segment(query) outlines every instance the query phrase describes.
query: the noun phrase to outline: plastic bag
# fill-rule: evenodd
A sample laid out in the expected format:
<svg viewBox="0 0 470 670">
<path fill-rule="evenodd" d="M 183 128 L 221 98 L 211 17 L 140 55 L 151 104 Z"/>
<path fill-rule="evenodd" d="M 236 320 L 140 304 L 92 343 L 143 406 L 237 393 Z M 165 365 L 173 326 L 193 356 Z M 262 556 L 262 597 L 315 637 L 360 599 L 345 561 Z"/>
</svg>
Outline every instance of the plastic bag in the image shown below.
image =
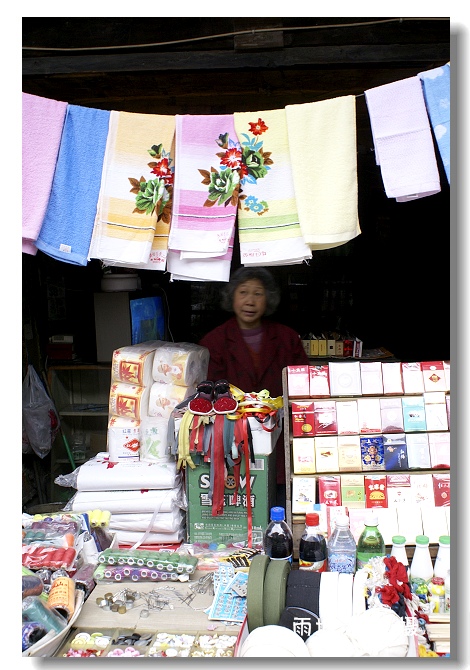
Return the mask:
<svg viewBox="0 0 470 670">
<path fill-rule="evenodd" d="M 36 455 L 43 459 L 49 453 L 60 426 L 59 416 L 51 399 L 48 395 L 40 378 L 32 365 L 28 365 L 28 369 L 23 382 L 22 395 L 22 415 L 23 427 L 30 446 Z"/>
</svg>

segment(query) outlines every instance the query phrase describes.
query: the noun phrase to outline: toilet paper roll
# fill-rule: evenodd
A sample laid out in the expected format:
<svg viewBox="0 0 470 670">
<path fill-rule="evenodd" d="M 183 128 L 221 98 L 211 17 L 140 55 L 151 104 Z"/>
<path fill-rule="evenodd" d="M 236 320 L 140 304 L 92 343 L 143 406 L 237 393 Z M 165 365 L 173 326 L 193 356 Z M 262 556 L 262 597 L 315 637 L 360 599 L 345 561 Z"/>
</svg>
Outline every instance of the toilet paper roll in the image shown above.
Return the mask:
<svg viewBox="0 0 470 670">
<path fill-rule="evenodd" d="M 153 366 L 153 380 L 162 383 L 171 384 L 179 386 L 195 386 L 200 382 L 207 378 L 209 359 L 209 350 L 205 347 L 191 343 L 181 342 L 179 343 L 166 343 L 155 351 Z"/>
<path fill-rule="evenodd" d="M 134 490 L 102 491 L 78 491 L 67 504 L 72 512 L 85 512 L 91 509 L 100 509 L 109 511 L 112 515 L 138 512 L 143 513 L 153 513 L 157 506 L 162 513 L 171 512 L 177 507 L 185 505 L 185 494 L 179 486 L 170 490 Z"/>
<path fill-rule="evenodd" d="M 178 386 L 174 384 L 164 383 L 156 381 L 151 385 L 148 406 L 148 416 L 164 418 L 168 420 L 174 408 L 195 392 L 195 387 Z"/>
<path fill-rule="evenodd" d="M 148 415 L 150 387 L 144 387 L 132 384 L 128 384 L 120 382 L 113 382 L 110 389 L 109 404 L 109 414 L 139 420 Z"/>
<path fill-rule="evenodd" d="M 115 461 L 122 459 L 134 461 L 139 460 L 141 444 L 141 421 L 125 417 L 112 415 L 109 419 L 108 423 L 107 438 L 107 448 L 110 460 Z"/>
<path fill-rule="evenodd" d="M 140 460 L 146 460 L 165 461 L 174 460 L 174 456 L 170 456 L 168 448 L 168 419 L 163 417 L 147 417 L 141 421 L 140 432 Z"/>
<path fill-rule="evenodd" d="M 145 342 L 130 346 L 121 347 L 113 352 L 111 368 L 112 381 L 114 381 L 142 386 L 151 386 L 153 382 L 153 377 L 152 375 L 155 351 L 159 347 L 165 345 L 164 341 L 155 340 Z"/>
</svg>

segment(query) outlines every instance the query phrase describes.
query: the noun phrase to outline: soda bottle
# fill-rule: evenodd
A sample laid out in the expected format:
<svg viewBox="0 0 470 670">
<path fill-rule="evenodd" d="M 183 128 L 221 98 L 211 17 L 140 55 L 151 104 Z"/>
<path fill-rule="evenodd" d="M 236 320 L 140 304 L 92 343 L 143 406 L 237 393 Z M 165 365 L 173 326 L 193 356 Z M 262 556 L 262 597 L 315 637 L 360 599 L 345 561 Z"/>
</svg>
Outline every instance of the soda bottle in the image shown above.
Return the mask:
<svg viewBox="0 0 470 670">
<path fill-rule="evenodd" d="M 406 551 L 406 538 L 400 535 L 396 535 L 392 537 L 392 546 L 390 555 L 395 557 L 398 562 L 400 562 L 407 568 L 409 567 L 409 563 Z"/>
<path fill-rule="evenodd" d="M 360 536 L 357 545 L 357 556 L 356 569 L 358 570 L 365 566 L 373 557 L 380 556 L 385 556 L 385 544 L 382 536 L 377 527 L 378 525 L 378 519 L 376 514 L 371 514 L 369 518 L 365 522 L 365 527 Z"/>
<path fill-rule="evenodd" d="M 263 546 L 265 554 L 273 560 L 287 560 L 292 563 L 293 545 L 293 536 L 291 531 L 285 520 L 285 511 L 283 507 L 271 507 L 270 514 L 270 522 L 267 527 L 263 539 Z"/>
<path fill-rule="evenodd" d="M 305 529 L 300 540 L 299 549 L 299 570 L 307 570 L 317 572 L 324 572 L 327 568 L 327 549 L 326 540 L 319 527 L 319 517 L 318 513 L 307 513 Z"/>
<path fill-rule="evenodd" d="M 433 566 L 429 548 L 429 537 L 424 535 L 416 535 L 416 545 L 409 572 L 410 580 L 410 584 L 413 592 L 419 596 L 423 595 L 427 596 L 428 590 L 428 584 L 433 576 Z"/>
<path fill-rule="evenodd" d="M 335 528 L 329 537 L 327 545 L 328 555 L 328 571 L 332 572 L 347 573 L 354 574 L 356 565 L 356 543 L 349 527 L 349 517 L 345 516 L 338 516 L 335 521 Z"/>
<path fill-rule="evenodd" d="M 439 536 L 439 546 L 437 554 L 434 565 L 434 577 L 439 577 L 445 580 L 447 573 L 450 568 L 450 536 L 446 535 Z"/>
</svg>

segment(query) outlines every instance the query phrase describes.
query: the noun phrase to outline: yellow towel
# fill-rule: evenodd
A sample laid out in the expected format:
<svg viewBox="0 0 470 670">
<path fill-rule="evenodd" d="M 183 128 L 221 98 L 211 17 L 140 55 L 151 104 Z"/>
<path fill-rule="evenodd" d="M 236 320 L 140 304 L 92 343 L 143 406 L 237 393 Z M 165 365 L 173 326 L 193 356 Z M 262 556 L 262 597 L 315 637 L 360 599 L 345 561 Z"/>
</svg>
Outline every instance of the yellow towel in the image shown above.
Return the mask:
<svg viewBox="0 0 470 670">
<path fill-rule="evenodd" d="M 286 106 L 286 113 L 290 153 L 296 199 L 301 231 L 306 242 L 312 250 L 336 247 L 346 243 L 360 234 L 357 195 L 356 117 L 355 96 L 343 96 L 324 101 Z"/>
<path fill-rule="evenodd" d="M 174 166 L 171 153 L 175 131 L 175 116 L 166 116 L 112 111 L 103 168 L 101 188 L 89 257 L 102 259 L 106 264 L 164 270 L 165 266 L 171 215 L 171 203 Z"/>
</svg>

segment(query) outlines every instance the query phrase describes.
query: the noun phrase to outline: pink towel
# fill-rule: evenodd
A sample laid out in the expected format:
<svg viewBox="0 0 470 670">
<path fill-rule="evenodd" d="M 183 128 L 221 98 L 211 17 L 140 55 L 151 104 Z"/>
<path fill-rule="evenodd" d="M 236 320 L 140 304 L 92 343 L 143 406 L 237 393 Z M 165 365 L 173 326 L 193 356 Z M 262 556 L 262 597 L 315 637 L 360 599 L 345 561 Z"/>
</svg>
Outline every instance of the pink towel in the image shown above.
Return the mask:
<svg viewBox="0 0 470 670">
<path fill-rule="evenodd" d="M 239 173 L 241 153 L 234 127 L 233 115 L 176 115 L 175 154 L 175 170 L 173 200 L 173 212 L 168 247 L 173 250 L 188 252 L 204 252 L 213 256 L 221 256 L 227 252 L 230 238 L 234 228 L 237 209 L 239 184 L 240 178 Z"/>
<path fill-rule="evenodd" d="M 57 159 L 67 106 L 67 103 L 23 93 L 22 98 L 22 189 L 23 201 L 22 224 L 22 252 L 35 256 L 38 250 L 34 243 L 39 235 L 48 203 Z"/>
<path fill-rule="evenodd" d="M 436 194 L 441 190 L 438 170 L 430 126 L 419 76 L 415 76 L 370 89 L 365 92 L 373 136 L 377 165 L 380 165 L 383 182 L 387 196 L 401 202 Z"/>
</svg>

